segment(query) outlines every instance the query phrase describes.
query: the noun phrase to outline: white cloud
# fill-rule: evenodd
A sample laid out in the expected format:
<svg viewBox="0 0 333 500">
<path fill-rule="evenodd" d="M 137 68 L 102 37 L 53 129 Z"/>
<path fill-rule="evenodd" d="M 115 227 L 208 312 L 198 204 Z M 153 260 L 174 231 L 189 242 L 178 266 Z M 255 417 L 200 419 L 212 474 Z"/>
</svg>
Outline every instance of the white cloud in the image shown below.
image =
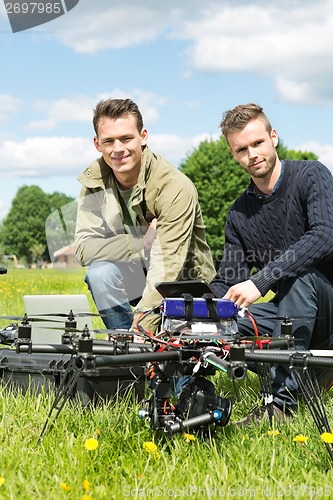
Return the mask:
<svg viewBox="0 0 333 500">
<path fill-rule="evenodd" d="M 96 151 L 91 141 L 76 137 L 72 138 L 68 137 L 32 137 L 20 142 L 12 140 L 5 140 L 0 145 L 0 155 L 1 159 L 0 172 L 3 177 L 49 177 L 53 175 L 57 175 L 71 176 L 76 175 L 97 156 Z"/>
<path fill-rule="evenodd" d="M 298 82 L 289 80 L 283 77 L 278 77 L 276 81 L 276 86 L 281 99 L 282 100 L 290 101 L 295 103 L 299 103 L 310 102 L 311 90 L 311 85 L 307 82 Z"/>
<path fill-rule="evenodd" d="M 192 153 L 194 149 L 198 147 L 200 143 L 206 140 L 217 140 L 219 134 L 209 135 L 211 134 L 203 133 L 192 137 L 181 137 L 171 134 L 162 134 L 149 136 L 149 146 L 155 153 L 161 155 L 168 161 L 176 166 L 179 166 L 180 162 L 186 159 L 187 155 Z"/>
<path fill-rule="evenodd" d="M 333 104 L 333 88 L 331 83 L 333 74 L 333 60 L 331 56 L 331 48 L 333 44 L 333 9 L 332 0 L 299 0 L 274 2 L 235 0 L 208 0 L 204 2 L 197 0 L 170 0 L 166 3 L 153 0 L 141 0 L 139 8 L 136 0 L 127 0 L 120 7 L 107 0 L 95 2 L 92 16 L 91 0 L 80 0 L 77 6 L 67 14 L 52 21 L 52 30 L 47 36 L 56 38 L 63 44 L 80 54 L 94 54 L 148 45 L 157 40 L 181 40 L 183 44 L 183 66 L 179 72 L 189 78 L 197 71 L 221 73 L 243 71 L 273 79 L 280 101 L 302 104 Z M 78 101 L 71 103 L 68 110 L 62 109 L 60 101 L 52 111 L 54 120 L 65 112 L 69 114 L 72 110 L 78 120 L 84 107 L 77 109 Z M 163 60 L 160 67 L 163 71 Z M 66 107 L 66 99 L 62 104 Z"/>
<path fill-rule="evenodd" d="M 333 88 L 331 84 L 333 69 L 331 50 L 333 42 L 333 15 L 332 0 L 319 0 L 315 2 L 301 0 L 273 2 L 254 0 L 249 3 L 241 0 L 228 1 L 212 0 L 201 1 L 197 0 L 172 0 L 161 2 L 142 0 L 138 9 L 137 0 L 127 0 L 121 7 L 112 5 L 108 0 L 100 0 L 94 4 L 94 12 L 91 16 L 91 0 L 80 0 L 79 4 L 69 15 L 59 18 L 55 35 L 62 43 L 81 53 L 94 53 L 110 49 L 114 50 L 147 44 L 158 39 L 168 39 L 181 40 L 185 42 L 183 75 L 191 75 L 195 71 L 215 72 L 246 71 L 273 79 L 280 99 L 289 102 L 313 104 L 333 103 Z"/>
<path fill-rule="evenodd" d="M 25 126 L 25 130 L 32 132 L 38 130 L 51 130 L 56 128 L 61 122 L 91 122 L 93 109 L 96 103 L 95 99 L 89 96 L 83 95 L 73 95 L 70 97 L 66 97 L 52 101 L 37 101 L 33 103 L 34 111 L 42 115 L 42 118 L 32 121 Z"/>
<path fill-rule="evenodd" d="M 25 130 L 29 132 L 33 132 L 36 130 L 50 130 L 54 129 L 57 125 L 57 122 L 53 119 L 49 118 L 51 119 L 40 120 L 36 120 L 31 122 L 26 125 Z"/>
<path fill-rule="evenodd" d="M 51 102 L 47 101 L 40 101 L 35 103 L 35 107 L 38 111 L 45 112 L 56 122 L 65 121 L 86 122 L 91 120 L 92 110 L 95 103 L 93 99 L 90 97 L 82 95 L 74 95 L 69 98 L 63 98 Z"/>
<path fill-rule="evenodd" d="M 147 42 L 154 40 L 165 27 L 165 17 L 160 17 L 160 8 L 151 8 L 150 2 L 140 2 L 139 9 L 137 2 L 128 2 L 124 5 L 120 6 L 112 6 L 110 0 L 95 2 L 93 12 L 91 6 L 91 0 L 85 2 L 81 0 L 79 5 L 71 16 L 65 16 L 60 20 L 62 30 L 57 32 L 57 38 L 63 43 L 79 53 L 91 54 L 101 50 L 111 49 L 120 49 L 126 47 L 134 47 Z"/>
<path fill-rule="evenodd" d="M 48 178 L 54 176 L 76 176 L 80 172 L 99 155 L 93 145 L 92 141 L 77 137 L 31 137 L 21 142 L 10 140 L 6 140 L 0 143 L 0 155 L 1 159 L 0 174 L 4 177 L 18 178 L 22 177 L 29 178 L 41 177 Z M 204 140 L 217 139 L 219 134 L 212 135 L 205 133 L 191 137 L 180 137 L 176 135 L 168 134 L 153 135 L 149 136 L 149 146 L 155 153 L 160 155 L 176 166 Z"/>
<path fill-rule="evenodd" d="M 328 99 L 333 104 L 333 90 L 331 85 L 323 85 L 322 79 L 330 81 L 333 70 L 331 51 L 333 40 L 333 15 L 332 2 L 329 0 L 305 5 L 301 2 L 294 2 L 287 5 L 267 4 L 264 8 L 255 2 L 248 5 L 240 5 L 215 7 L 214 11 L 209 12 L 199 21 L 187 20 L 181 32 L 184 39 L 192 41 L 186 52 L 190 66 L 197 70 L 214 72 L 245 71 L 272 77 L 275 82 L 281 100 L 302 103 L 318 103 Z"/>
<path fill-rule="evenodd" d="M 318 156 L 318 160 L 328 167 L 333 173 L 333 145 L 327 144 L 321 144 L 315 141 L 309 141 L 300 144 L 300 145 L 293 149 L 303 151 L 310 151 L 314 153 Z"/>
<path fill-rule="evenodd" d="M 38 130 L 50 130 L 55 129 L 61 122 L 71 122 L 92 123 L 93 110 L 99 100 L 112 97 L 117 98 L 132 98 L 138 105 L 144 118 L 146 125 L 160 120 L 160 115 L 159 108 L 163 107 L 167 102 L 168 99 L 151 92 L 147 92 L 137 89 L 127 92 L 120 89 L 111 89 L 110 91 L 101 93 L 94 97 L 83 95 L 74 95 L 53 101 L 38 101 L 33 104 L 34 110 L 43 115 L 42 118 L 32 121 L 25 126 L 25 130 L 32 132 Z"/>
<path fill-rule="evenodd" d="M 21 103 L 20 99 L 10 95 L 9 95 L 4 94 L 0 95 L 0 125 L 3 124 L 13 116 L 18 110 L 21 104 Z"/>
</svg>

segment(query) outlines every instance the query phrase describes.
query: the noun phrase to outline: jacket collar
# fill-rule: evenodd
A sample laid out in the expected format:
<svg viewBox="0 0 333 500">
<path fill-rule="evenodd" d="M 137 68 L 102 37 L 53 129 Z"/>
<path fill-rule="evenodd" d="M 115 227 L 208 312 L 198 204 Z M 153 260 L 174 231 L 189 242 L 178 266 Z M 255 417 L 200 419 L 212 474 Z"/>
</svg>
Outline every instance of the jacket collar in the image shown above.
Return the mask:
<svg viewBox="0 0 333 500">
<path fill-rule="evenodd" d="M 91 189 L 112 187 L 115 183 L 115 178 L 111 168 L 108 166 L 103 157 L 100 157 L 87 167 L 77 178 L 84 186 Z M 152 153 L 146 145 L 142 152 L 142 164 L 138 179 L 137 186 L 140 190 L 144 190 L 146 185 L 147 180 L 149 177 L 151 172 L 152 158 Z"/>
</svg>

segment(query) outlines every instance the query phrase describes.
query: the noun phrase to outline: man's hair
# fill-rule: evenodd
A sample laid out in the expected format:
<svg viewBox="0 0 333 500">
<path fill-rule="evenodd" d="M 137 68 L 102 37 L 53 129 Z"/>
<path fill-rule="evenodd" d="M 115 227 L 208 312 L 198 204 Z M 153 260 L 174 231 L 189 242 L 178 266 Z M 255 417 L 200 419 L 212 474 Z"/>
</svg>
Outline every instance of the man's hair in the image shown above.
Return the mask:
<svg viewBox="0 0 333 500">
<path fill-rule="evenodd" d="M 220 126 L 223 135 L 228 141 L 228 135 L 234 132 L 243 130 L 248 123 L 253 120 L 257 119 L 261 119 L 264 123 L 268 132 L 270 133 L 272 129 L 271 125 L 261 106 L 253 103 L 248 103 L 250 104 L 239 105 L 230 110 L 224 112 Z"/>
<path fill-rule="evenodd" d="M 98 102 L 94 110 L 93 121 L 93 125 L 96 135 L 98 135 L 98 124 L 101 117 L 108 117 L 114 119 L 120 118 L 125 115 L 132 114 L 136 119 L 137 127 L 140 133 L 143 128 L 143 119 L 140 111 L 136 103 L 135 103 L 130 99 L 106 99 Z"/>
</svg>

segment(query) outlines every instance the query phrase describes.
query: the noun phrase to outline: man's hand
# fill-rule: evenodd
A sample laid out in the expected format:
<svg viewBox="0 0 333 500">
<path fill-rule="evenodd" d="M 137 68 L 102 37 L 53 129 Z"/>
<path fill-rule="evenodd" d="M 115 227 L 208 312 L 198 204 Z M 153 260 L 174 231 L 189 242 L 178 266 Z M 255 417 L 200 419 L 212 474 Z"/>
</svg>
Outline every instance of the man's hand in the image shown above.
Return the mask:
<svg viewBox="0 0 333 500">
<path fill-rule="evenodd" d="M 261 297 L 261 294 L 257 288 L 251 280 L 248 280 L 237 284 L 230 287 L 228 291 L 223 298 L 228 299 L 235 303 L 239 309 L 247 307 Z"/>
<path fill-rule="evenodd" d="M 149 250 L 151 247 L 153 243 L 156 236 L 156 232 L 157 220 L 155 217 L 151 222 L 143 238 L 144 246 L 144 248 Z"/>
</svg>

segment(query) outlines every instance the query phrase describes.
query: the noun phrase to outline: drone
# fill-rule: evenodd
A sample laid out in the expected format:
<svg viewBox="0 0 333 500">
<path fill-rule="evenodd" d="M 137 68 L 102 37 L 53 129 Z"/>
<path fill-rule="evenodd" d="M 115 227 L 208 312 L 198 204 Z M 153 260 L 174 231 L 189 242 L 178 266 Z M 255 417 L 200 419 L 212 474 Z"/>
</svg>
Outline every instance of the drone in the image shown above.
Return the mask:
<svg viewBox="0 0 333 500">
<path fill-rule="evenodd" d="M 40 435 L 40 440 L 50 424 L 56 420 L 66 401 L 75 394 L 75 388 L 82 376 L 104 375 L 108 369 L 129 367 L 140 371 L 138 377 L 144 377 L 150 396 L 145 399 L 142 393 L 140 416 L 143 420 L 148 421 L 153 431 L 162 432 L 168 436 L 194 430 L 205 436 L 213 434 L 218 427 L 226 426 L 230 422 L 233 406 L 232 401 L 216 393 L 215 385 L 209 378 L 219 371 L 224 372 L 233 382 L 246 378 L 249 364 L 255 363 L 263 395 L 269 399 L 271 388 L 268 382 L 270 367 L 275 364 L 287 364 L 293 370 L 303 396 L 320 433 L 331 432 L 322 399 L 322 391 L 312 369 L 317 368 L 333 369 L 333 360 L 329 355 L 329 351 L 298 351 L 293 343 L 291 318 L 281 318 L 281 334 L 279 338 L 260 337 L 256 334 L 251 337 L 243 337 L 238 333 L 237 322 L 240 313 L 249 315 L 248 311 L 239 311 L 236 305 L 229 300 L 216 298 L 210 293 L 204 293 L 202 297 L 177 292 L 171 297 L 164 297 L 161 303 L 150 310 L 142 312 L 137 321 L 135 331 L 78 329 L 76 323 L 77 314 L 72 311 L 57 314 L 66 318 L 61 345 L 42 344 L 34 345 L 31 340 L 31 324 L 41 318 L 23 316 L 21 320 L 17 317 L 5 317 L 16 321 L 10 327 L 14 333 L 15 338 L 8 350 L 17 356 L 52 355 L 60 358 L 47 368 L 58 373 L 59 381 L 52 406 Z M 141 325 L 150 314 L 159 314 L 161 319 L 159 333 L 153 334 Z M 92 336 L 97 333 L 107 333 L 108 341 L 100 341 Z M 177 391 L 177 382 L 187 381 L 181 391 Z M 325 444 L 333 462 L 333 452 L 329 443 Z M 135 334 L 143 337 L 144 343 L 135 342 Z"/>
</svg>

